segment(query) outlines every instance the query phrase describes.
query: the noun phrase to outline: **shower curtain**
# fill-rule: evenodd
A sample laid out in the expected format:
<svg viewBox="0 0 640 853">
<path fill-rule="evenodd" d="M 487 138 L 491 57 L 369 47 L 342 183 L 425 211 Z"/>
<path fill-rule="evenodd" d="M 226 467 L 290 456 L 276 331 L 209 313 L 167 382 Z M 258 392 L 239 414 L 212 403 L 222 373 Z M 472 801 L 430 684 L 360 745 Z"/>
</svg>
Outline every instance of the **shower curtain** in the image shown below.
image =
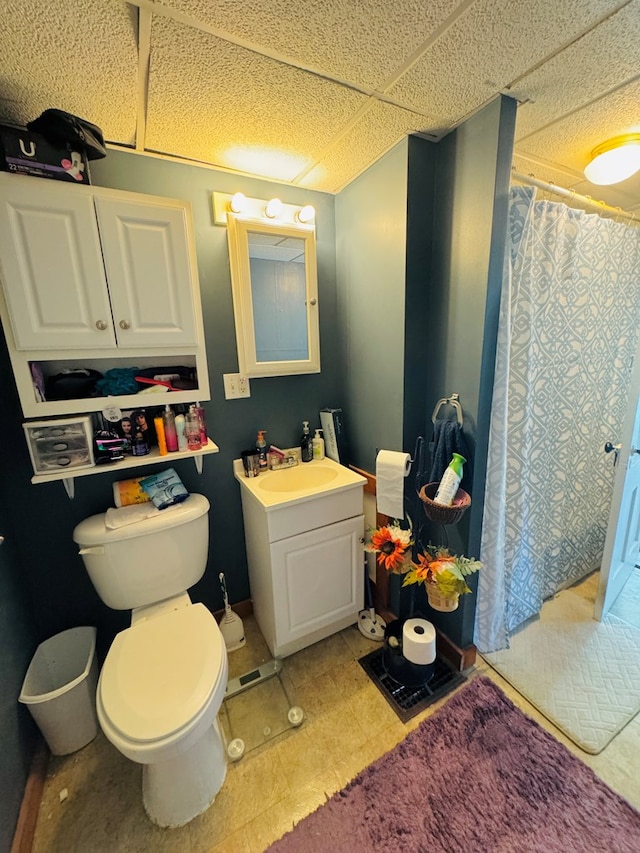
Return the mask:
<svg viewBox="0 0 640 853">
<path fill-rule="evenodd" d="M 508 647 L 510 633 L 542 608 L 542 601 L 600 566 L 615 474 L 611 456 L 603 454 L 604 443 L 617 438 L 627 405 L 629 379 L 640 323 L 640 230 L 553 202 L 537 200 L 534 188 L 513 187 L 510 195 L 509 230 L 500 313 L 480 557 L 485 565 L 479 576 L 475 642 L 481 653 Z"/>
</svg>

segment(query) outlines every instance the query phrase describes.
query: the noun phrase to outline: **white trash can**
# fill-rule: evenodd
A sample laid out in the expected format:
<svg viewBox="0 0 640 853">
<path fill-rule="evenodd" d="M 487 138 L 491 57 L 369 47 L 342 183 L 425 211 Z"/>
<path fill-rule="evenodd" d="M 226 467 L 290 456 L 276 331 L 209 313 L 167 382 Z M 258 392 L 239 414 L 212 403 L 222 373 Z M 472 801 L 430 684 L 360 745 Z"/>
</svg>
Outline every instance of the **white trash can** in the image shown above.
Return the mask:
<svg viewBox="0 0 640 853">
<path fill-rule="evenodd" d="M 96 627 L 77 627 L 62 632 L 45 641 L 38 646 L 27 671 L 19 698 L 28 708 L 54 755 L 64 755 L 78 750 L 86 745 L 97 735 L 98 727 L 96 712 L 96 692 L 98 680 L 98 666 L 95 652 L 96 644 Z"/>
</svg>

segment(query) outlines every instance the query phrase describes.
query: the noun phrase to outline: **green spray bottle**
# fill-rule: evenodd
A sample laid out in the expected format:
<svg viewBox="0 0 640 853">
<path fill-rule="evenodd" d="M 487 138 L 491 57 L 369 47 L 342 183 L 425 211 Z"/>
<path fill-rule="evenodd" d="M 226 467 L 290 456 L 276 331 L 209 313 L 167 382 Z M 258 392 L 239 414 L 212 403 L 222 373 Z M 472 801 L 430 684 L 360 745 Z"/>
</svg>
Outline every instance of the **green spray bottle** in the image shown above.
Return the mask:
<svg viewBox="0 0 640 853">
<path fill-rule="evenodd" d="M 466 461 L 465 457 L 457 453 L 453 453 L 452 459 L 444 473 L 433 501 L 438 504 L 445 506 L 451 506 L 453 502 L 463 475 L 463 466 Z"/>
</svg>

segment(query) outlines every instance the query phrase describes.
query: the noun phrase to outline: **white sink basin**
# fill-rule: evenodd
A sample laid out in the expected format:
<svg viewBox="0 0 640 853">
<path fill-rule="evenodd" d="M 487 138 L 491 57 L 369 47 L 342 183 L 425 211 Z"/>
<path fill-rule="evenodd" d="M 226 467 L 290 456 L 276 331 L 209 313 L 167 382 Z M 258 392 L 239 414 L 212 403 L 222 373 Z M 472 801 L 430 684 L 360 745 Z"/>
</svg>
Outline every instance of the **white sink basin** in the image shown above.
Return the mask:
<svg viewBox="0 0 640 853">
<path fill-rule="evenodd" d="M 282 471 L 271 471 L 268 475 L 258 479 L 256 485 L 266 491 L 279 493 L 305 491 L 311 489 L 315 489 L 327 485 L 338 476 L 338 471 L 325 467 L 311 467 L 305 464 L 301 464 L 295 467 Z"/>
</svg>

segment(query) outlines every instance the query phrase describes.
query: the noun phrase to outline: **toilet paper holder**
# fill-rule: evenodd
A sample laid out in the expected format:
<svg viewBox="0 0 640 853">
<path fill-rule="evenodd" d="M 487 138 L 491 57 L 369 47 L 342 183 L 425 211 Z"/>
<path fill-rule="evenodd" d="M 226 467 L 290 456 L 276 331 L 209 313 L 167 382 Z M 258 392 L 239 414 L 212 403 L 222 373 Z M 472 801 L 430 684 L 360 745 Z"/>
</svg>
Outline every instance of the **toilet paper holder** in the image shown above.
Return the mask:
<svg viewBox="0 0 640 853">
<path fill-rule="evenodd" d="M 418 473 L 420 473 L 422 466 L 422 459 L 424 443 L 424 438 L 420 435 L 416 440 L 413 456 L 410 456 L 410 462 L 413 466 L 417 460 L 419 463 Z M 380 447 L 375 447 L 375 456 L 377 457 L 380 451 Z"/>
</svg>

